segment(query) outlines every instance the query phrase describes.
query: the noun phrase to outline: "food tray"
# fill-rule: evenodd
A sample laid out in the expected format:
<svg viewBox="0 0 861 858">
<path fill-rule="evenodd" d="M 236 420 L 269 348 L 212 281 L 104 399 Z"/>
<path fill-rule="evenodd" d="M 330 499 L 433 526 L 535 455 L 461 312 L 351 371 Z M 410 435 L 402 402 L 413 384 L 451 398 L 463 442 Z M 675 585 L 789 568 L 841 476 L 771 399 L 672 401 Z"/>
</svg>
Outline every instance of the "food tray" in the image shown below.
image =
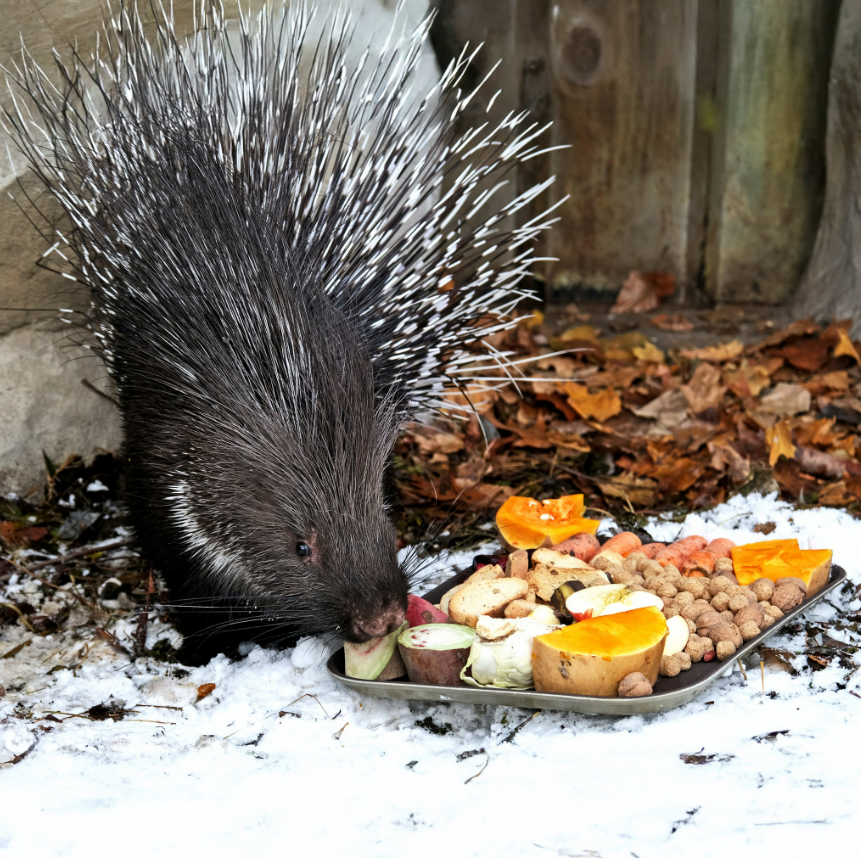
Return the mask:
<svg viewBox="0 0 861 858">
<path fill-rule="evenodd" d="M 341 648 L 328 659 L 327 669 L 333 677 L 353 689 L 377 697 L 434 701 L 451 701 L 484 705 L 502 705 L 538 709 L 565 710 L 587 714 L 632 715 L 665 711 L 688 702 L 703 692 L 738 660 L 755 650 L 769 637 L 794 620 L 803 612 L 841 585 L 848 575 L 840 566 L 833 566 L 827 584 L 817 593 L 792 610 L 754 638 L 744 643 L 731 659 L 724 661 L 700 662 L 675 677 L 661 677 L 652 695 L 634 698 L 612 698 L 490 688 L 452 687 L 412 683 L 405 679 L 389 681 L 363 680 L 347 677 L 344 672 L 344 652 Z M 465 570 L 428 593 L 424 598 L 433 603 L 438 603 L 445 592 L 468 577 L 472 570 Z"/>
</svg>

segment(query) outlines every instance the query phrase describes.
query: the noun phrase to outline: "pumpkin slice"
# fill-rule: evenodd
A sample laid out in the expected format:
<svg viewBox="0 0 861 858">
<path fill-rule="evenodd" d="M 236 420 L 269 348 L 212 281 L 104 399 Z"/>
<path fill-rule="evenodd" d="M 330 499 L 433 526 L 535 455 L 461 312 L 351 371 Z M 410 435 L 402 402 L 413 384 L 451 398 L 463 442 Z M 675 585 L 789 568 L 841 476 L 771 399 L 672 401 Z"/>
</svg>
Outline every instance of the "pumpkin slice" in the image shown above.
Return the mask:
<svg viewBox="0 0 861 858">
<path fill-rule="evenodd" d="M 536 637 L 533 647 L 533 672 L 536 691 L 606 697 L 616 697 L 619 682 L 630 673 L 641 672 L 653 686 L 657 680 L 668 629 L 666 621 L 661 611 L 654 606 L 587 619 L 556 632 Z"/>
<path fill-rule="evenodd" d="M 786 577 L 797 577 L 806 583 L 808 596 L 814 594 L 827 583 L 830 573 L 833 552 L 829 549 L 811 550 L 801 550 L 796 539 L 772 540 L 739 546 L 731 550 L 734 572 L 738 581 L 742 586 L 750 584 L 760 578 L 767 578 L 773 581 Z"/>
<path fill-rule="evenodd" d="M 531 549 L 550 546 L 562 542 L 578 533 L 586 533 L 594 535 L 600 522 L 596 520 L 581 518 L 585 508 L 582 493 L 545 501 L 514 496 L 505 501 L 496 514 L 496 525 L 503 543 L 511 549 Z"/>
</svg>

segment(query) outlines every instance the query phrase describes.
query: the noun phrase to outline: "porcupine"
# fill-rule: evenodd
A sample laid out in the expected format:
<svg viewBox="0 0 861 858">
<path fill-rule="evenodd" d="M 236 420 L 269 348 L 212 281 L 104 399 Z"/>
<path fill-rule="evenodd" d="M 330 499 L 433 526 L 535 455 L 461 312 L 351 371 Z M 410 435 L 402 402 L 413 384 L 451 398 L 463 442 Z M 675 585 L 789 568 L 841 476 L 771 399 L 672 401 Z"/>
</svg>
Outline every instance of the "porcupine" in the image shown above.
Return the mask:
<svg viewBox="0 0 861 858">
<path fill-rule="evenodd" d="M 155 9 L 156 31 L 149 37 L 136 6 L 122 6 L 108 22 L 93 60 L 55 56 L 61 82 L 57 88 L 27 53 L 11 74 L 13 106 L 4 113 L 7 131 L 73 224 L 71 230 L 46 229 L 52 252 L 68 261 L 67 275 L 87 285 L 93 299 L 87 327 L 116 384 L 124 429 L 126 500 L 140 548 L 165 577 L 185 635 L 184 658 L 198 661 L 245 638 L 286 643 L 300 635 L 333 632 L 353 642 L 381 636 L 401 624 L 409 578 L 398 558 L 383 476 L 398 436 L 406 422 L 441 406 L 447 393 L 508 359 L 492 350 L 479 358 L 474 344 L 511 324 L 510 311 L 524 295 L 518 284 L 534 260 L 534 237 L 550 222 L 540 217 L 516 229 L 507 220 L 549 186 L 551 179 L 495 209 L 492 198 L 516 163 L 539 153 L 539 129 L 525 113 L 509 114 L 501 124 L 458 134 L 454 126 L 467 101 L 457 87 L 472 58 L 466 50 L 444 70 L 437 86 L 421 98 L 410 93 L 415 68 L 431 19 L 406 36 L 390 38 L 377 61 L 366 51 L 355 66 L 347 62 L 350 16 L 335 16 L 316 42 L 307 34 L 312 11 L 303 5 L 240 15 L 238 34 L 230 32 L 218 2 L 202 0 L 190 36 L 178 35 L 171 15 Z"/>
</svg>

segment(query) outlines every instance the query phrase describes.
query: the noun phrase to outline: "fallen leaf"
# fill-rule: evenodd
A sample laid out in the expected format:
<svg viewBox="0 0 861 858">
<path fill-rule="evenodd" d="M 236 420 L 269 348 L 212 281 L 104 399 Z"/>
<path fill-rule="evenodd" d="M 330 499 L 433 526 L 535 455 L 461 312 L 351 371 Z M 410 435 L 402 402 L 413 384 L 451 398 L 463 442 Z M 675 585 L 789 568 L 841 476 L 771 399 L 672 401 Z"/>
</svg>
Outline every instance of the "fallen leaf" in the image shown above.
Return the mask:
<svg viewBox="0 0 861 858">
<path fill-rule="evenodd" d="M 9 548 L 14 549 L 25 548 L 30 545 L 43 539 L 50 531 L 49 527 L 32 525 L 23 527 L 16 527 L 15 523 L 11 521 L 2 521 L 0 524 L 0 541 L 4 542 Z"/>
<path fill-rule="evenodd" d="M 640 417 L 655 420 L 669 429 L 677 426 L 685 420 L 687 416 L 688 402 L 682 390 L 675 388 L 666 391 L 639 409 L 635 408 L 631 409 L 634 414 Z"/>
<path fill-rule="evenodd" d="M 848 374 L 845 370 L 841 370 L 822 374 L 818 378 L 819 382 L 824 386 L 831 389 L 844 391 L 849 389 L 850 385 L 850 380 Z"/>
<path fill-rule="evenodd" d="M 794 453 L 794 457 L 804 473 L 829 479 L 841 479 L 845 473 L 845 461 L 823 451 L 808 447 L 798 447 Z"/>
<path fill-rule="evenodd" d="M 666 360 L 663 352 L 651 342 L 647 342 L 644 346 L 638 347 L 634 347 L 632 350 L 633 355 L 639 360 L 648 363 L 662 363 Z"/>
<path fill-rule="evenodd" d="M 697 414 L 719 405 L 726 388 L 721 385 L 721 372 L 709 363 L 704 362 L 697 367 L 689 383 L 681 387 L 692 413 Z"/>
<path fill-rule="evenodd" d="M 657 497 L 658 487 L 656 481 L 646 478 L 642 478 L 631 475 L 621 475 L 621 476 L 599 481 L 599 486 L 603 494 L 607 496 L 621 499 L 640 508 L 649 508 L 653 506 Z"/>
<path fill-rule="evenodd" d="M 792 431 L 788 421 L 782 420 L 766 431 L 766 440 L 769 450 L 769 465 L 773 467 L 781 456 L 791 460 L 795 456 L 796 449 L 792 441 Z"/>
<path fill-rule="evenodd" d="M 631 271 L 620 291 L 610 313 L 641 313 L 655 310 L 659 304 L 659 297 L 654 283 L 648 281 L 640 271 Z"/>
<path fill-rule="evenodd" d="M 694 350 L 684 350 L 680 352 L 682 356 L 691 360 L 706 361 L 716 363 L 721 363 L 736 359 L 744 352 L 744 345 L 736 339 L 716 346 L 712 346 Z"/>
<path fill-rule="evenodd" d="M 861 360 L 857 351 L 846 330 L 842 328 L 838 328 L 838 342 L 834 350 L 834 357 L 847 356 L 852 357 L 856 362 L 856 364 L 861 364 Z"/>
<path fill-rule="evenodd" d="M 212 694 L 216 687 L 216 683 L 204 683 L 199 686 L 197 690 L 197 700 L 201 700 L 207 697 Z"/>
<path fill-rule="evenodd" d="M 653 317 L 650 321 L 652 325 L 661 330 L 679 332 L 685 332 L 693 330 L 694 326 L 690 320 L 680 315 L 673 315 L 661 314 Z"/>
<path fill-rule="evenodd" d="M 756 397 L 771 384 L 770 376 L 766 367 L 744 360 L 737 370 L 724 369 L 724 378 L 732 392 L 742 399 Z"/>
<path fill-rule="evenodd" d="M 771 534 L 776 528 L 776 524 L 773 522 L 767 522 L 754 525 L 753 531 L 760 534 L 767 535 Z"/>
<path fill-rule="evenodd" d="M 587 386 L 567 381 L 562 387 L 567 395 L 570 405 L 585 419 L 593 419 L 603 422 L 621 411 L 621 401 L 615 391 L 609 388 L 594 394 L 589 393 Z"/>
<path fill-rule="evenodd" d="M 567 329 L 559 335 L 559 339 L 566 341 L 576 340 L 589 341 L 597 344 L 598 338 L 598 332 L 594 327 L 587 325 L 582 325 Z"/>
<path fill-rule="evenodd" d="M 760 403 L 760 410 L 768 414 L 773 414 L 779 417 L 795 415 L 810 410 L 811 398 L 810 393 L 798 384 L 780 383 L 775 386 L 774 390 L 761 398 Z"/>
<path fill-rule="evenodd" d="M 828 344 L 821 339 L 804 338 L 781 349 L 779 353 L 794 367 L 813 373 L 822 368 L 828 360 Z"/>
<path fill-rule="evenodd" d="M 425 429 L 421 434 L 417 433 L 413 435 L 421 452 L 426 455 L 430 455 L 436 453 L 441 453 L 450 454 L 464 449 L 464 441 L 462 436 L 450 433 Z"/>
</svg>

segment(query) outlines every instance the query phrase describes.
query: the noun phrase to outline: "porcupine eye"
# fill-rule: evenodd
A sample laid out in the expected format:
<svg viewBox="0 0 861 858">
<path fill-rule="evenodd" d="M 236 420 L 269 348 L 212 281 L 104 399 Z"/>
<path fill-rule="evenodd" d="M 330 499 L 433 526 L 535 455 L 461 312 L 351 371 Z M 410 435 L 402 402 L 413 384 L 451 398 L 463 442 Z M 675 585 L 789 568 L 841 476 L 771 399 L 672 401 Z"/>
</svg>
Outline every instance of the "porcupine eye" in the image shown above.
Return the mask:
<svg viewBox="0 0 861 858">
<path fill-rule="evenodd" d="M 304 558 L 310 557 L 311 553 L 311 549 L 306 542 L 298 542 L 296 545 L 296 552 L 299 557 Z"/>
</svg>

